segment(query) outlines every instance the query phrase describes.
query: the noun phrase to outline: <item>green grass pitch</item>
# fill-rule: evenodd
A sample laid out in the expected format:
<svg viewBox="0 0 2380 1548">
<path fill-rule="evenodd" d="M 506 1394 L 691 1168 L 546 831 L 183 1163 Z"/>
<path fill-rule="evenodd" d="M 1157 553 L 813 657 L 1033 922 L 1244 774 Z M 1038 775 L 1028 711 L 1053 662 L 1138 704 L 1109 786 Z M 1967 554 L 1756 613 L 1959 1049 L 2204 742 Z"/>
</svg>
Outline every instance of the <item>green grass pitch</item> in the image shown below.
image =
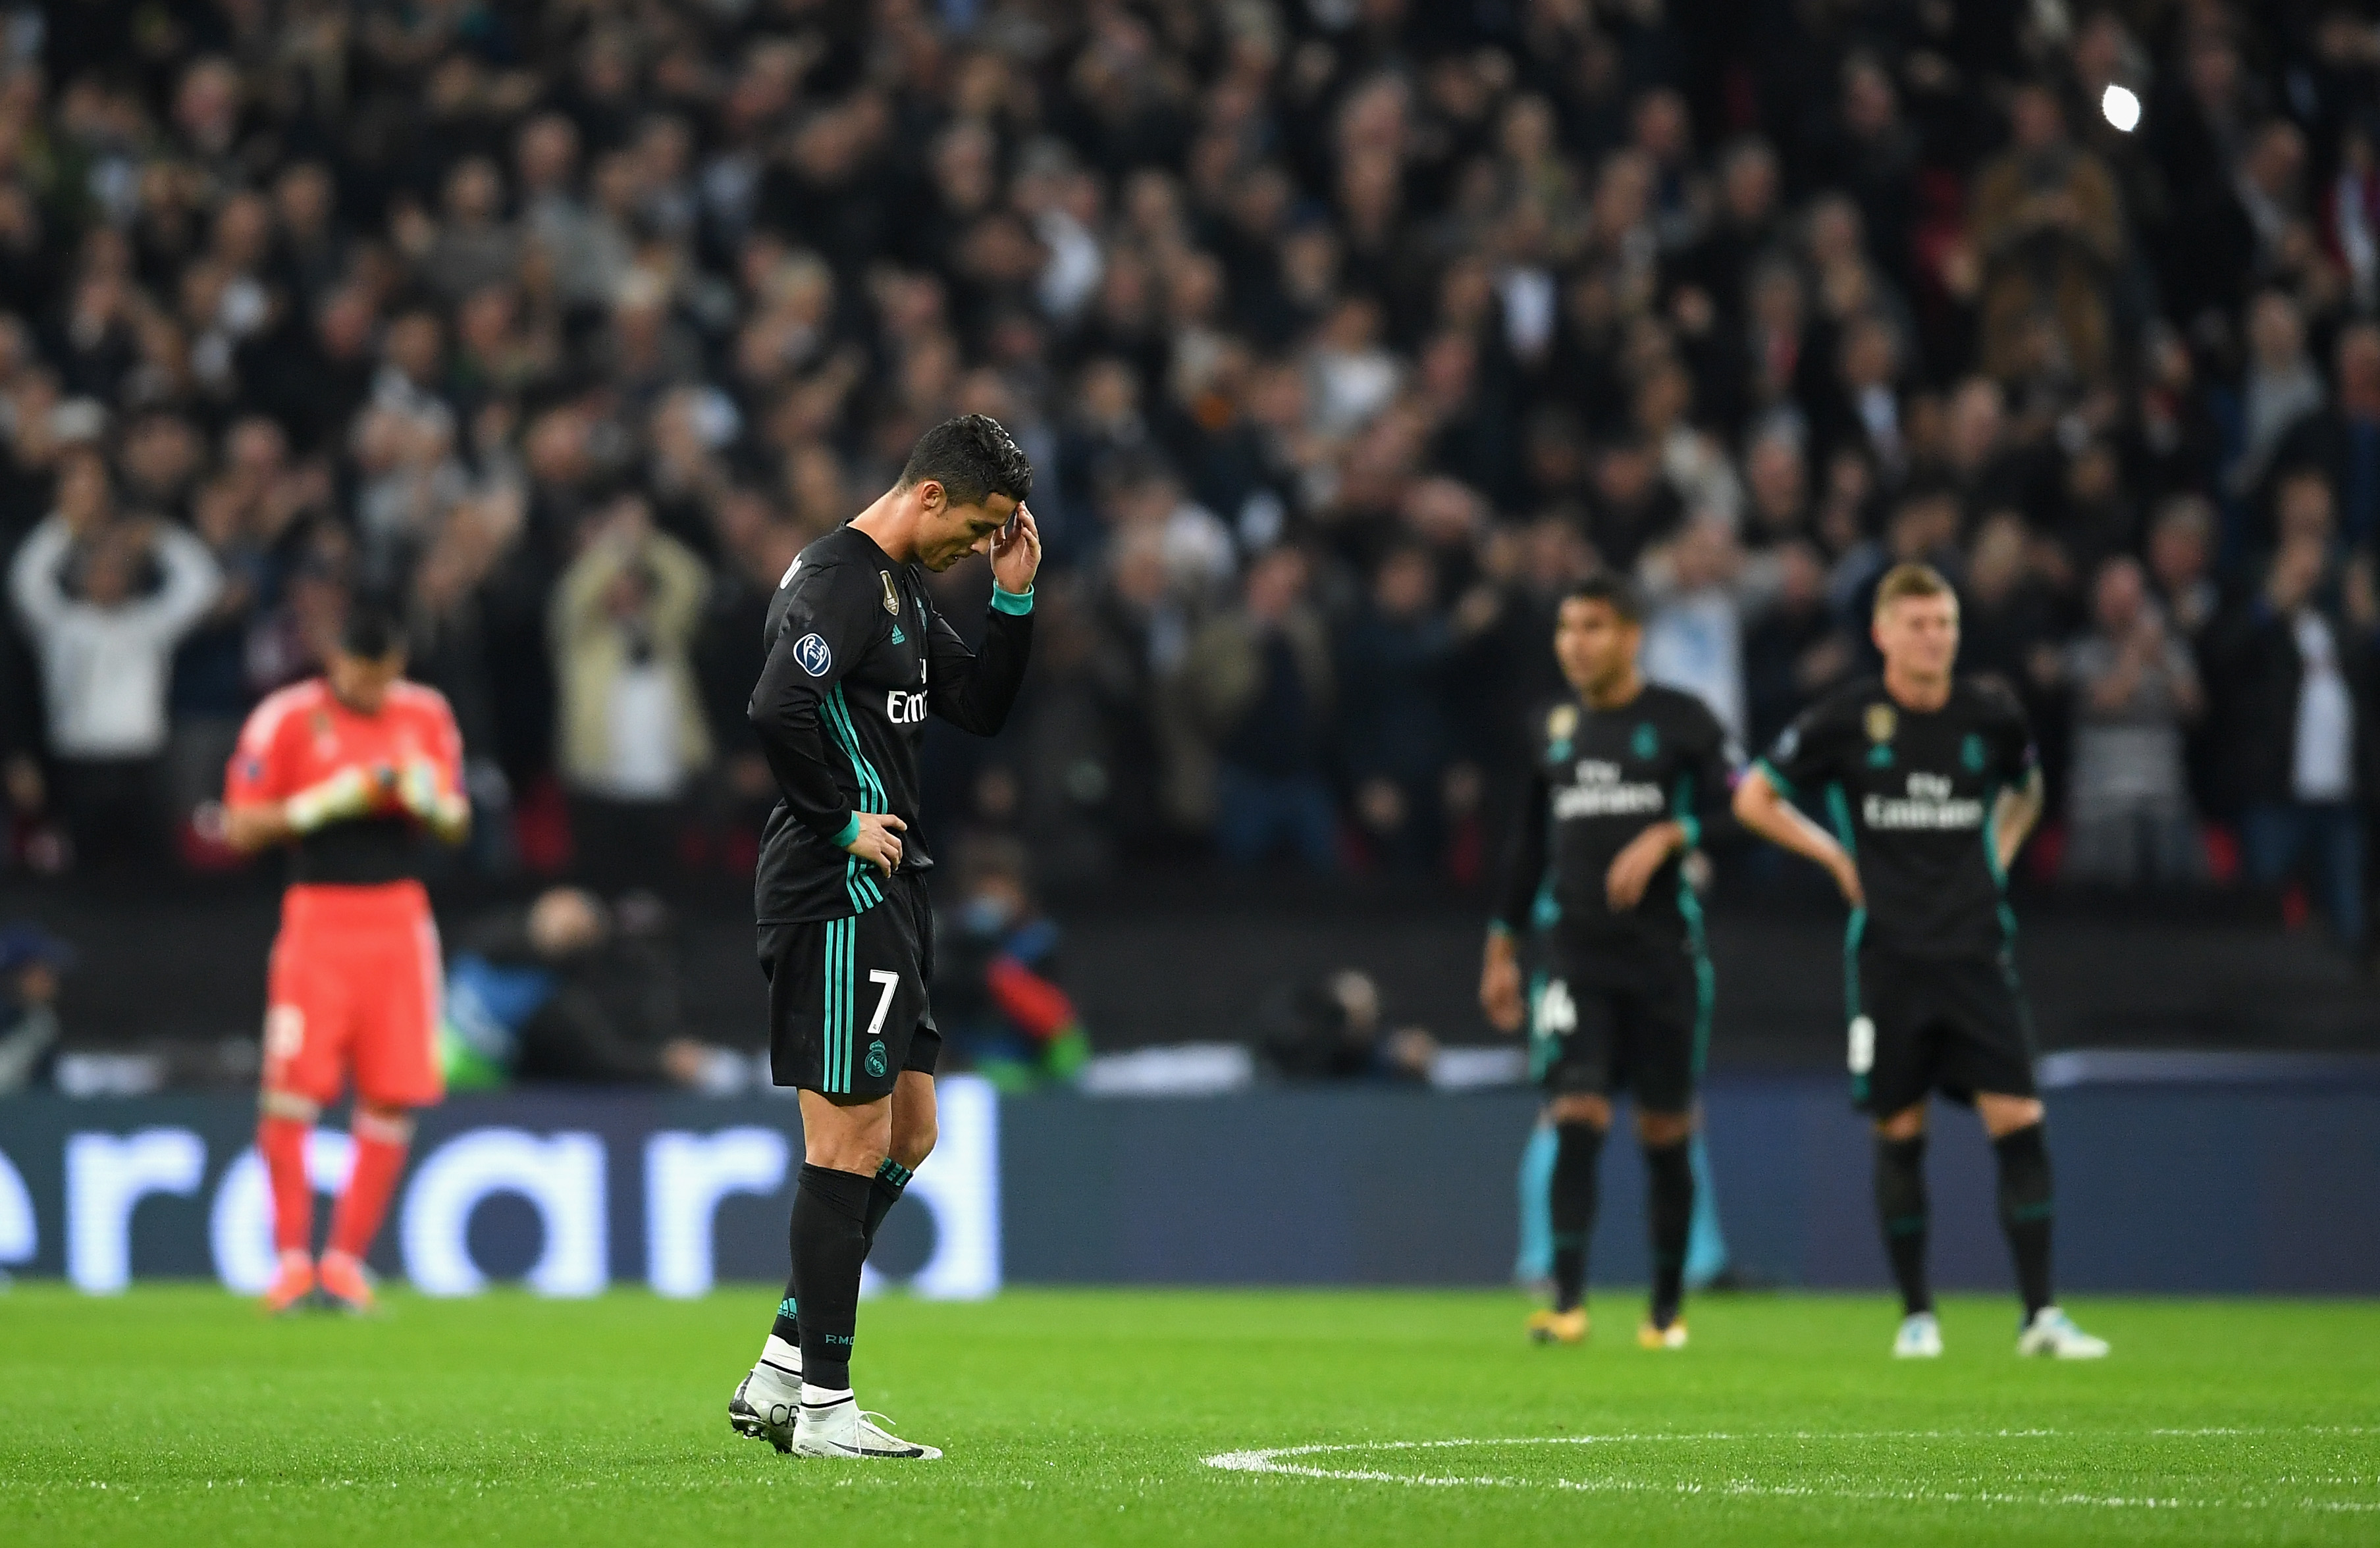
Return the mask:
<svg viewBox="0 0 2380 1548">
<path fill-rule="evenodd" d="M 1730 1298 L 1694 1307 L 1691 1351 L 1652 1355 L 1633 1347 L 1634 1299 L 1604 1296 L 1597 1338 L 1585 1348 L 1533 1348 L 1520 1338 L 1524 1304 L 1512 1294 L 1017 1292 L 978 1306 L 879 1300 L 864 1308 L 856 1369 L 863 1400 L 950 1453 L 939 1464 L 805 1463 L 730 1433 L 722 1406 L 757 1348 L 774 1293 L 760 1288 L 687 1303 L 622 1292 L 591 1301 L 394 1300 L 382 1319 L 269 1322 L 218 1290 L 150 1287 L 108 1301 L 24 1285 L 0 1297 L 0 1542 L 16 1545 L 182 1544 L 739 1543 L 1457 1543 L 2367 1542 L 2380 1542 L 2380 1303 L 2087 1300 L 2074 1310 L 2117 1347 L 2103 1365 L 2019 1361 L 2005 1301 L 1960 1299 L 1943 1308 L 1949 1354 L 1932 1364 L 1888 1360 L 1891 1310 L 1876 1297 Z"/>
</svg>

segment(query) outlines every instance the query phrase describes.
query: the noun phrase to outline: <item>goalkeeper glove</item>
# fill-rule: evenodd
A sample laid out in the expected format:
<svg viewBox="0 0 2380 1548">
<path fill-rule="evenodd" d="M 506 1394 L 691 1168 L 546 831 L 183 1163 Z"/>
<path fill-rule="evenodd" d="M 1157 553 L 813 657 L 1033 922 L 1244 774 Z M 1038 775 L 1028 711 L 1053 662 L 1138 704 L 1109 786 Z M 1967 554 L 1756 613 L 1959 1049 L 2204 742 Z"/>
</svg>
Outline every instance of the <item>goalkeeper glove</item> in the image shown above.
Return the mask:
<svg viewBox="0 0 2380 1548">
<path fill-rule="evenodd" d="M 397 779 L 397 796 L 403 807 L 428 827 L 440 833 L 453 832 L 468 815 L 468 804 L 460 794 L 446 791 L 436 765 L 428 759 L 417 757 L 407 762 Z"/>
<path fill-rule="evenodd" d="M 346 768 L 289 798 L 284 805 L 285 817 L 293 832 L 309 835 L 330 824 L 368 815 L 378 801 L 382 782 L 363 768 Z"/>
</svg>

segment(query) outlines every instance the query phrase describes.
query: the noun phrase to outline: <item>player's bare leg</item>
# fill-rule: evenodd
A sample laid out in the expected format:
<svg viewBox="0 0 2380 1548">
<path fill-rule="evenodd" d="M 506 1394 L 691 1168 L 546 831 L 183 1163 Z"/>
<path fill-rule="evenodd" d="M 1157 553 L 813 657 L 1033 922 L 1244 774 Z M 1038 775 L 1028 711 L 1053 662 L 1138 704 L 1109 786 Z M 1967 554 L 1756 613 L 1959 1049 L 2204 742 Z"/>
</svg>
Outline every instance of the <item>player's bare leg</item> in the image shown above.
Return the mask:
<svg viewBox="0 0 2380 1548">
<path fill-rule="evenodd" d="M 1638 1340 L 1642 1348 L 1657 1350 L 1682 1350 L 1687 1344 L 1686 1325 L 1681 1313 L 1684 1261 L 1693 1217 L 1694 1189 L 1690 1147 L 1696 1122 L 1693 1113 L 1638 1110 L 1636 1125 L 1647 1169 L 1648 1208 L 1653 1283 L 1648 1316 L 1639 1330 Z"/>
<path fill-rule="evenodd" d="M 1994 1147 L 1998 1172 L 1998 1209 L 2013 1259 L 2025 1310 L 2016 1350 L 2022 1355 L 2047 1355 L 2061 1359 L 2098 1359 L 2108 1354 L 2107 1342 L 2084 1333 L 2055 1303 L 2051 1287 L 2052 1179 L 2044 1137 L 2045 1107 L 2036 1097 L 1984 1093 L 1976 1096 L 1977 1110 Z"/>
<path fill-rule="evenodd" d="M 1555 1128 L 1558 1148 L 1550 1191 L 1555 1290 L 1553 1306 L 1535 1312 L 1526 1324 L 1530 1338 L 1538 1343 L 1577 1344 L 1586 1339 L 1590 1321 L 1584 1304 L 1587 1247 L 1597 1203 L 1597 1168 L 1601 1147 L 1612 1119 L 1609 1100 L 1600 1094 L 1572 1093 L 1557 1095 L 1548 1104 L 1548 1115 Z"/>
<path fill-rule="evenodd" d="M 312 1250 L 312 1191 L 306 1166 L 307 1145 L 320 1111 L 315 1102 L 292 1093 L 267 1089 L 260 1094 L 257 1147 L 265 1167 L 273 1206 L 273 1236 L 277 1260 L 275 1277 L 262 1299 L 262 1308 L 268 1314 L 280 1315 L 311 1303 L 317 1282 Z"/>
<path fill-rule="evenodd" d="M 749 1437 L 771 1440 L 781 1450 L 789 1449 L 804 1376 L 797 1299 L 790 1284 L 759 1360 L 735 1390 L 729 1407 L 732 1428 Z M 938 1116 L 932 1077 L 913 1070 L 900 1072 L 892 1098 L 887 1155 L 876 1169 L 865 1226 L 866 1246 L 870 1251 L 879 1228 L 938 1140 Z"/>
<path fill-rule="evenodd" d="M 330 1238 L 319 1267 L 322 1293 L 334 1307 L 354 1313 L 371 1312 L 377 1303 L 362 1261 L 383 1221 L 408 1150 L 414 1126 L 410 1113 L 403 1107 L 359 1101 L 351 1124 L 353 1159 L 349 1176 L 335 1206 Z"/>
</svg>

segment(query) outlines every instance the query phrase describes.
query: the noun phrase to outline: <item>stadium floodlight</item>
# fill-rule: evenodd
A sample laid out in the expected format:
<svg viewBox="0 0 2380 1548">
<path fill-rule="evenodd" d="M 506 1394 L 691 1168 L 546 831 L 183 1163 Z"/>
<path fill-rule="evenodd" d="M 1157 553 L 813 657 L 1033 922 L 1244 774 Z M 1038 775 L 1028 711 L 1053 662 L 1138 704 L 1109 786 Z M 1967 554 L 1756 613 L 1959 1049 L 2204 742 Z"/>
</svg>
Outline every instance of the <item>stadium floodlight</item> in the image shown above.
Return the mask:
<svg viewBox="0 0 2380 1548">
<path fill-rule="evenodd" d="M 2135 92 L 2121 84 L 2110 84 L 2104 91 L 2100 104 L 2105 120 L 2118 131 L 2129 134 L 2137 127 L 2141 117 L 2141 103 Z"/>
</svg>

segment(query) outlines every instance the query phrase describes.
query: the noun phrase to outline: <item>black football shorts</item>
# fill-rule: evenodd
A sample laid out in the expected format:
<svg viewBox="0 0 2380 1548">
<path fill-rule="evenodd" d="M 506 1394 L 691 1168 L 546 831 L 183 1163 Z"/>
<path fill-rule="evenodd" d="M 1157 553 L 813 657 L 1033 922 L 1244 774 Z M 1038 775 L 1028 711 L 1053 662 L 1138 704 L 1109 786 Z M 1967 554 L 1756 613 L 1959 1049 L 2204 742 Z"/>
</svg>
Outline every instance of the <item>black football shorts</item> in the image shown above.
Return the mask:
<svg viewBox="0 0 2380 1548">
<path fill-rule="evenodd" d="M 772 1081 L 779 1085 L 814 1091 L 839 1102 L 863 1102 L 890 1094 L 902 1070 L 934 1073 L 942 1043 L 931 1015 L 928 990 L 933 965 L 933 922 L 924 880 L 916 873 L 899 873 L 882 884 L 883 901 L 850 918 L 762 925 L 758 934 L 758 954 L 769 986 Z"/>
<path fill-rule="evenodd" d="M 1879 1118 L 1900 1112 L 1937 1090 L 1955 1101 L 1970 1104 L 1977 1092 L 2026 1097 L 2036 1094 L 2034 1073 L 2034 1047 L 2030 1018 L 2008 955 L 1938 960 L 1908 956 L 1871 948 L 1859 951 L 1853 966 L 1848 1036 L 1848 1060 L 1854 1106 Z"/>
<path fill-rule="evenodd" d="M 1531 996 L 1532 1070 L 1548 1094 L 1610 1094 L 1625 1087 L 1645 1110 L 1662 1113 L 1690 1112 L 1706 1055 L 1712 995 L 1712 975 L 1706 960 L 1688 949 L 1633 949 L 1624 959 L 1556 939 L 1548 955 L 1546 975 Z"/>
</svg>

